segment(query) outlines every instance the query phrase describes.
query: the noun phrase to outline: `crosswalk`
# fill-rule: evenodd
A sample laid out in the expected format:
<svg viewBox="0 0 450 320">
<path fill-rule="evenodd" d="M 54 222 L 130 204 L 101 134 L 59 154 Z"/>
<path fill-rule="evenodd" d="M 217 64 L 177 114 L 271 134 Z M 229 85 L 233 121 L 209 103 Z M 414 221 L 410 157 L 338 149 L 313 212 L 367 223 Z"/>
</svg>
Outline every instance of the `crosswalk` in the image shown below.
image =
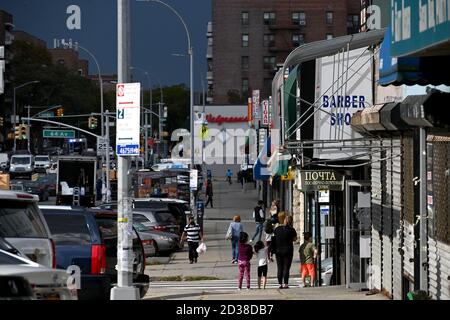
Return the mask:
<svg viewBox="0 0 450 320">
<path fill-rule="evenodd" d="M 150 282 L 150 290 L 158 288 L 161 289 L 190 290 L 199 290 L 214 291 L 212 290 L 230 291 L 237 290 L 238 286 L 238 279 L 227 279 L 225 280 L 217 280 L 195 281 L 160 281 Z M 276 278 L 268 278 L 266 289 L 278 289 L 279 285 Z M 299 287 L 301 280 L 300 278 L 290 278 L 290 287 Z M 257 289 L 257 279 L 251 279 L 251 289 Z M 242 286 L 244 290 L 246 287 L 246 283 L 245 278 Z"/>
</svg>

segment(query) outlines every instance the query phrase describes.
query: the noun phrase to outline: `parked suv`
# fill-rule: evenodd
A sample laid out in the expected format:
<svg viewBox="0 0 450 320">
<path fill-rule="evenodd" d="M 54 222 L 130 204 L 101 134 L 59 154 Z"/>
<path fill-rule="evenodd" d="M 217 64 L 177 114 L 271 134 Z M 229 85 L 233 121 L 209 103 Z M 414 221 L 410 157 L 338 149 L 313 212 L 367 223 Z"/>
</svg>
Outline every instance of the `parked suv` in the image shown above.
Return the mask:
<svg viewBox="0 0 450 320">
<path fill-rule="evenodd" d="M 33 261 L 50 268 L 55 267 L 55 261 L 54 244 L 51 238 L 51 234 L 46 222 L 41 212 L 38 207 L 38 197 L 27 193 L 4 190 L 0 190 L 0 237 L 4 238 L 22 253 Z"/>
<path fill-rule="evenodd" d="M 81 270 L 81 288 L 78 292 L 78 299 L 83 300 L 101 299 L 109 300 L 111 287 L 117 282 L 117 272 L 116 268 L 117 260 L 117 215 L 111 212 L 98 210 L 91 210 L 81 207 L 59 206 L 40 206 L 52 233 L 56 246 L 57 268 L 65 269 L 72 265 L 77 265 Z M 137 232 L 133 228 L 133 282 L 140 290 L 141 298 L 148 291 L 149 277 L 144 274 L 145 264 L 144 248 Z"/>
</svg>

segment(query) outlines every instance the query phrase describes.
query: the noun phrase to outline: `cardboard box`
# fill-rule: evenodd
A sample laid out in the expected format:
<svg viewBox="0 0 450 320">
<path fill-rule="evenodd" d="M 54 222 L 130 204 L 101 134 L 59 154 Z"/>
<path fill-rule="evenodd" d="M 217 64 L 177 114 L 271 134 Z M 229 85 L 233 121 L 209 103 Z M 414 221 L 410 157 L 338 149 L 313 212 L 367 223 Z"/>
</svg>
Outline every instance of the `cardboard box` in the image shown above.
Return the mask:
<svg viewBox="0 0 450 320">
<path fill-rule="evenodd" d="M 8 174 L 0 174 L 0 189 L 3 190 L 10 190 L 10 175 Z"/>
</svg>

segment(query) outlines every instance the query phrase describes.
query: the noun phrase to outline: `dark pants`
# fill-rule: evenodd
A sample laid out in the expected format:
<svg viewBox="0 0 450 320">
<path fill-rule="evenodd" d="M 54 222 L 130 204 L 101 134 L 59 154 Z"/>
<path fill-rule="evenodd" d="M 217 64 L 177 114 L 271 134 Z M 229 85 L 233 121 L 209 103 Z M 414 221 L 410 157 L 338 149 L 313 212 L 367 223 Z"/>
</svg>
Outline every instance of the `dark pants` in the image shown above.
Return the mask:
<svg viewBox="0 0 450 320">
<path fill-rule="evenodd" d="M 197 260 L 198 256 L 198 254 L 196 250 L 198 248 L 199 244 L 199 242 L 188 241 L 189 253 L 189 260 L 192 261 Z"/>
<path fill-rule="evenodd" d="M 285 284 L 287 285 L 289 282 L 289 273 L 293 258 L 293 253 L 285 253 L 281 254 L 277 253 L 276 255 L 277 267 L 277 275 L 278 281 L 280 285 Z"/>
<path fill-rule="evenodd" d="M 207 197 L 207 201 L 205 205 L 205 209 L 207 207 L 210 202 L 211 204 L 211 208 L 213 208 L 213 197 L 208 195 Z"/>
</svg>

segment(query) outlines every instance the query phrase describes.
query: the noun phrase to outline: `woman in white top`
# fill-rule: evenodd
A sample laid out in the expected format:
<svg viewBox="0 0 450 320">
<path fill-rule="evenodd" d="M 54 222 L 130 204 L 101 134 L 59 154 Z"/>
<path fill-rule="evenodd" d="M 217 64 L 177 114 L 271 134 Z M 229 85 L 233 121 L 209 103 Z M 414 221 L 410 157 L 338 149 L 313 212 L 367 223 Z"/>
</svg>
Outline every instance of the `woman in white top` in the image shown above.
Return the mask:
<svg viewBox="0 0 450 320">
<path fill-rule="evenodd" d="M 265 289 L 267 281 L 268 263 L 268 250 L 267 248 L 262 241 L 258 241 L 254 246 L 254 250 L 257 256 L 258 262 L 258 267 L 257 271 L 258 275 L 258 289 L 261 289 L 261 284 L 263 287 L 263 289 Z"/>
</svg>

